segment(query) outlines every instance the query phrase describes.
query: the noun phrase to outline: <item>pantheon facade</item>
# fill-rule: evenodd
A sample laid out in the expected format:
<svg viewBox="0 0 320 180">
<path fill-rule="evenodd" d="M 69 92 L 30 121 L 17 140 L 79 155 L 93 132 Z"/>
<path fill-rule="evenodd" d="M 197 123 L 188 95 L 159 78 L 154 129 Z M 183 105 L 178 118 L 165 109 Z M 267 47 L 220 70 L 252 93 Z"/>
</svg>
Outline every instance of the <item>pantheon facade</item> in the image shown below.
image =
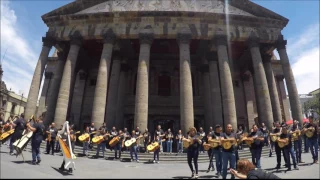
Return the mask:
<svg viewBox="0 0 320 180">
<path fill-rule="evenodd" d="M 208 130 L 210 126 L 231 124 L 235 130 L 240 124 L 248 128 L 255 123 L 265 123 L 270 129 L 273 121 L 289 120 L 288 102 L 291 106 L 293 118 L 302 121 L 302 115 L 296 86 L 286 49 L 286 41 L 281 32 L 290 20 L 248 0 L 231 0 L 227 1 L 213 0 L 77 0 L 41 16 L 48 29 L 43 40 L 43 47 L 32 80 L 26 110 L 27 117 L 33 114 L 44 115 L 46 124 L 54 121 L 59 127 L 67 120 L 75 124 L 77 129 L 81 129 L 92 122 L 99 128 L 105 121 L 110 129 L 113 125 L 119 129 L 126 127 L 130 130 L 138 126 L 144 131 L 146 127 L 152 132 L 159 123 L 165 131 L 170 127 L 175 133 L 180 129 L 185 133 L 191 126 Z M 52 46 L 56 51 L 52 57 L 48 57 Z M 284 82 L 286 83 L 290 102 L 287 100 Z M 276 50 L 279 54 L 280 61 L 272 54 Z M 45 78 L 41 93 L 39 91 L 42 78 Z M 40 93 L 39 108 L 36 112 L 37 100 Z"/>
</svg>

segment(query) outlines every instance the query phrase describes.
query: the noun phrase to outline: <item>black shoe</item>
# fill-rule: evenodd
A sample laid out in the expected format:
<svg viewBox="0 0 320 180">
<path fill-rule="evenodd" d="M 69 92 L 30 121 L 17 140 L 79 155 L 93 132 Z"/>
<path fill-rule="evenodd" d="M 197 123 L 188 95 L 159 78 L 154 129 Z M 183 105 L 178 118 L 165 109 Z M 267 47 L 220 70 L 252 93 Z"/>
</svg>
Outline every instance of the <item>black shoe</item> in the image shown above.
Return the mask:
<svg viewBox="0 0 320 180">
<path fill-rule="evenodd" d="M 291 171 L 291 168 L 289 168 L 285 171 Z"/>
<path fill-rule="evenodd" d="M 212 167 L 212 171 L 215 171 L 215 167 Z"/>
<path fill-rule="evenodd" d="M 34 161 L 32 161 L 32 165 L 36 165 L 36 162 Z"/>
<path fill-rule="evenodd" d="M 194 176 L 194 172 L 195 173 L 193 170 L 191 178 L 195 177 Z"/>
<path fill-rule="evenodd" d="M 210 172 L 210 168 L 205 172 L 208 173 Z"/>
<path fill-rule="evenodd" d="M 216 174 L 218 179 L 220 176 L 220 172 L 217 172 Z"/>
<path fill-rule="evenodd" d="M 35 163 L 37 164 L 40 164 L 41 160 L 39 160 Z"/>
<path fill-rule="evenodd" d="M 274 168 L 276 169 L 280 169 L 280 165 L 278 165 Z"/>
<path fill-rule="evenodd" d="M 64 171 L 65 170 L 64 167 L 60 167 L 59 170 Z"/>
</svg>

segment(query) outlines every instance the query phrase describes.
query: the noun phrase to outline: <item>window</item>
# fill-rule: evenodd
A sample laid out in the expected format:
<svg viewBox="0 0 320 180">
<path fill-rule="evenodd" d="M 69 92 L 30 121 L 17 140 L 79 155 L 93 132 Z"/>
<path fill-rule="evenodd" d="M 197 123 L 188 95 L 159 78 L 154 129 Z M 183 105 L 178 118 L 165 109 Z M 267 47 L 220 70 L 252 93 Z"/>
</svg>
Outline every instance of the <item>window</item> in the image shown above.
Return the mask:
<svg viewBox="0 0 320 180">
<path fill-rule="evenodd" d="M 170 96 L 171 94 L 171 80 L 170 76 L 166 74 L 163 74 L 158 77 L 158 95 L 161 96 Z"/>
</svg>

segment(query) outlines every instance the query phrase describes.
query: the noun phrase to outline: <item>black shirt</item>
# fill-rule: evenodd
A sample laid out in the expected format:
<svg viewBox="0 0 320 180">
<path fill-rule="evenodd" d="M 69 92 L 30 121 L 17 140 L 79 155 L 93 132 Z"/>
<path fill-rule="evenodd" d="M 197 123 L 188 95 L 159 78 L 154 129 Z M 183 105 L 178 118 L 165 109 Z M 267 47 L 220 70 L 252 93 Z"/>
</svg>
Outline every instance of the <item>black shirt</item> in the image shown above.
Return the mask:
<svg viewBox="0 0 320 180">
<path fill-rule="evenodd" d="M 314 124 L 309 123 L 309 124 L 306 125 L 306 128 L 314 127 L 315 130 L 312 137 L 308 138 L 311 139 L 317 139 L 317 137 L 318 127 Z"/>
<path fill-rule="evenodd" d="M 148 132 L 144 132 L 143 135 L 145 138 L 144 137 L 144 142 L 148 143 L 149 141 L 150 133 Z"/>
<path fill-rule="evenodd" d="M 213 132 L 211 135 L 212 139 L 217 139 L 221 137 L 221 133 Z M 218 150 L 222 147 L 220 145 L 218 146 L 212 149 L 217 150 Z"/>
<path fill-rule="evenodd" d="M 194 141 L 193 144 L 188 147 L 188 151 L 190 151 L 199 150 L 199 149 L 201 145 L 201 143 L 200 145 L 197 139 L 197 138 L 201 138 L 200 137 L 199 135 L 196 135 L 192 137 L 189 137 Z"/>
<path fill-rule="evenodd" d="M 26 127 L 26 123 L 25 119 L 21 118 L 17 119 L 14 123 L 16 125 L 15 128 L 15 132 L 19 133 L 23 134 L 22 133 Z"/>
<path fill-rule="evenodd" d="M 140 130 L 138 131 L 136 131 L 135 134 L 136 136 L 140 136 L 141 132 Z"/>
<path fill-rule="evenodd" d="M 118 135 L 118 132 L 116 131 L 111 131 L 111 137 L 114 137 Z"/>
<path fill-rule="evenodd" d="M 90 125 L 89 132 L 90 133 L 91 133 L 97 130 L 96 129 L 95 127 L 91 127 Z"/>
<path fill-rule="evenodd" d="M 268 134 L 268 130 L 267 127 L 261 127 L 260 130 L 263 134 Z"/>
<path fill-rule="evenodd" d="M 47 130 L 49 131 L 51 135 L 51 139 L 55 139 L 58 131 L 56 128 L 51 128 Z"/>
<path fill-rule="evenodd" d="M 156 130 L 155 133 L 154 137 L 156 137 L 164 134 L 164 132 L 161 128 L 160 130 Z M 162 138 L 163 137 L 159 138 L 162 139 Z"/>
<path fill-rule="evenodd" d="M 250 149 L 258 149 L 263 147 L 264 141 L 261 141 L 257 139 L 255 139 L 253 143 L 251 145 Z M 256 131 L 258 132 L 252 132 L 247 136 L 250 137 L 255 137 L 253 138 L 257 137 L 259 138 L 264 137 L 263 133 L 260 131 Z"/>
<path fill-rule="evenodd" d="M 248 172 L 247 179 L 282 179 L 272 173 L 266 171 L 262 169 L 260 169 L 256 168 Z"/>
<path fill-rule="evenodd" d="M 292 140 L 291 142 L 292 135 L 290 134 L 286 134 L 282 133 L 280 136 L 280 139 L 283 139 L 288 138 L 289 142 L 289 144 L 283 148 L 288 149 L 292 148 Z"/>
<path fill-rule="evenodd" d="M 32 140 L 35 140 L 42 141 L 43 139 L 45 127 L 43 123 L 44 122 L 38 122 L 40 123 L 36 123 L 32 126 L 37 130 L 33 132 Z"/>
<path fill-rule="evenodd" d="M 169 141 L 169 137 L 167 136 L 171 136 L 171 139 L 170 140 L 172 141 L 174 137 L 173 133 L 172 132 L 168 132 L 167 131 L 166 136 L 167 141 Z"/>
<path fill-rule="evenodd" d="M 236 139 L 237 137 L 238 136 L 234 133 L 229 134 L 225 133 L 222 133 L 221 136 L 222 137 L 225 139 L 233 138 Z M 222 147 L 222 151 L 227 152 L 235 152 L 236 148 L 235 144 L 234 146 L 233 144 L 230 149 L 227 150 Z"/>
</svg>

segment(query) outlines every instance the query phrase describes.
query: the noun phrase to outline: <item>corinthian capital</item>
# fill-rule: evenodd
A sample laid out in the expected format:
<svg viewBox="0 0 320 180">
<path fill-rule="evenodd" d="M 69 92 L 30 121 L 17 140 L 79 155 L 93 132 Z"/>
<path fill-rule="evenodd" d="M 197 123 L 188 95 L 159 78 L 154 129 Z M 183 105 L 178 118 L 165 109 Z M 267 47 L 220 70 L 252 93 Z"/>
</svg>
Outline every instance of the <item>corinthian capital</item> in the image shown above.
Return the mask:
<svg viewBox="0 0 320 180">
<path fill-rule="evenodd" d="M 70 34 L 70 42 L 72 45 L 76 45 L 80 46 L 82 43 L 83 38 L 82 37 L 81 33 L 79 31 L 75 31 L 71 36 Z"/>
<path fill-rule="evenodd" d="M 114 44 L 116 40 L 116 36 L 112 29 L 110 29 L 102 35 L 103 37 L 103 42 L 109 44 Z"/>
<path fill-rule="evenodd" d="M 149 44 L 151 45 L 153 41 L 154 38 L 153 33 L 139 33 L 139 36 L 140 44 Z"/>
<path fill-rule="evenodd" d="M 177 40 L 179 44 L 189 44 L 191 40 L 192 36 L 191 33 L 178 33 L 177 36 Z"/>
</svg>

